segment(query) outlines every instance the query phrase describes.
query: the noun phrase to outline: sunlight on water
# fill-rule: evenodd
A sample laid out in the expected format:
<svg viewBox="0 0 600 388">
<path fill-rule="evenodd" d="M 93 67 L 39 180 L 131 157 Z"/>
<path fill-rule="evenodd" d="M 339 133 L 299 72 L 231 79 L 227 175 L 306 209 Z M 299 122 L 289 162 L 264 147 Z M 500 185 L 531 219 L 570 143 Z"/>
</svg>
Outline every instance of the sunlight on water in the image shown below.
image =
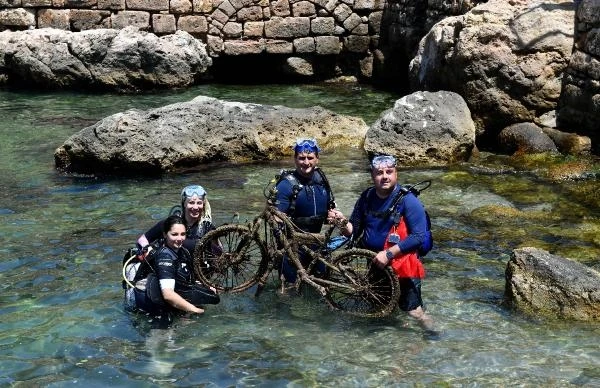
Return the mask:
<svg viewBox="0 0 600 388">
<path fill-rule="evenodd" d="M 394 103 L 394 96 L 364 88 L 345 86 L 204 86 L 184 91 L 140 96 L 114 96 L 66 94 L 35 94 L 0 92 L 0 221 L 0 365 L 0 385 L 57 386 L 80 384 L 95 386 L 429 386 L 599 386 L 600 352 L 594 339 L 600 334 L 598 325 L 528 319 L 503 308 L 504 270 L 513 248 L 532 244 L 559 253 L 566 249 L 583 257 L 599 257 L 599 247 L 584 239 L 580 214 L 586 214 L 586 230 L 598 230 L 599 210 L 572 203 L 562 188 L 523 176 L 488 176 L 475 174 L 467 165 L 444 169 L 412 169 L 400 171 L 401 182 L 413 183 L 430 178 L 434 183 L 421 197 L 432 217 L 436 248 L 424 259 L 427 272 L 422 291 L 426 305 L 442 332 L 440 341 L 426 340 L 417 325 L 401 313 L 379 320 L 356 319 L 329 310 L 321 298 L 308 289 L 303 296 L 276 294 L 273 281 L 257 300 L 250 291 L 237 295 L 223 295 L 220 305 L 207 307 L 204 317 L 178 319 L 169 329 L 156 329 L 143 317 L 123 312 L 120 267 L 123 254 L 135 239 L 178 202 L 180 188 L 190 183 L 200 183 L 207 189 L 216 223 L 229 222 L 234 211 L 244 220 L 252 219 L 264 206 L 263 187 L 282 167 L 292 166 L 289 160 L 255 165 L 227 166 L 153 178 L 96 178 L 58 175 L 53 166 L 53 150 L 73 133 L 107 115 L 129 108 L 146 109 L 192 98 L 201 93 L 224 99 L 300 107 L 318 105 L 343 113 L 361 115 L 369 124 Z M 349 214 L 359 193 L 369 185 L 365 155 L 355 149 L 323 154 L 321 162 L 330 179 L 340 210 Z M 507 209 L 520 211 L 518 219 L 500 216 Z"/>
</svg>

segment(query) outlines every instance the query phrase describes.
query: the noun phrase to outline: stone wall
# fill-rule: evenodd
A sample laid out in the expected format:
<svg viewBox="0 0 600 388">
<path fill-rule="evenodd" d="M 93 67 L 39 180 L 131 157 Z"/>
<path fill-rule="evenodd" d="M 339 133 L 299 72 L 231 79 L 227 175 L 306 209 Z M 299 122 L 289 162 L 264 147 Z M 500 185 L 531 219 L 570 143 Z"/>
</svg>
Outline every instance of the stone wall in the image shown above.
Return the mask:
<svg viewBox="0 0 600 388">
<path fill-rule="evenodd" d="M 277 56 L 278 66 L 292 74 L 312 77 L 320 71 L 326 75 L 354 75 L 365 78 L 378 77 L 386 82 L 391 79 L 406 84 L 408 64 L 415 52 L 419 41 L 433 23 L 448 15 L 464 13 L 482 0 L 79 0 L 0 0 L 0 30 L 7 29 L 15 30 L 47 27 L 75 31 L 103 28 L 121 29 L 131 25 L 161 35 L 183 30 L 206 43 L 209 55 L 214 58 L 226 59 L 231 67 L 239 66 L 240 61 L 234 58 L 268 55 L 270 61 Z M 266 62 L 246 61 L 260 68 Z"/>
<path fill-rule="evenodd" d="M 368 58 L 372 47 L 377 45 L 380 22 L 384 6 L 384 0 L 313 0 L 309 1 L 279 0 L 0 0 L 0 29 L 24 29 L 48 27 L 74 31 L 102 28 L 122 29 L 126 26 L 135 26 L 159 35 L 173 33 L 178 29 L 186 31 L 205 42 L 209 53 L 212 57 L 249 55 L 262 53 L 271 54 L 321 56 L 336 56 L 343 53 L 354 54 L 361 59 Z M 367 62 L 363 67 L 362 74 L 370 77 L 370 67 Z"/>
</svg>

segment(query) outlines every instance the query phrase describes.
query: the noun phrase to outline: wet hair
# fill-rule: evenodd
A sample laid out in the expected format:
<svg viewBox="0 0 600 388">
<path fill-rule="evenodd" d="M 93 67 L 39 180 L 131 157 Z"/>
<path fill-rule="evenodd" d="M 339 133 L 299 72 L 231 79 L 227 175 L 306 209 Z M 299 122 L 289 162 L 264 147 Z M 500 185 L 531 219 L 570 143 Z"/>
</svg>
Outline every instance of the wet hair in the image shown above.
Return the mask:
<svg viewBox="0 0 600 388">
<path fill-rule="evenodd" d="M 180 224 L 186 227 L 186 226 L 185 222 L 183 218 L 177 215 L 172 215 L 168 217 L 164 220 L 163 227 L 163 233 L 166 234 L 169 232 L 174 225 Z"/>
</svg>

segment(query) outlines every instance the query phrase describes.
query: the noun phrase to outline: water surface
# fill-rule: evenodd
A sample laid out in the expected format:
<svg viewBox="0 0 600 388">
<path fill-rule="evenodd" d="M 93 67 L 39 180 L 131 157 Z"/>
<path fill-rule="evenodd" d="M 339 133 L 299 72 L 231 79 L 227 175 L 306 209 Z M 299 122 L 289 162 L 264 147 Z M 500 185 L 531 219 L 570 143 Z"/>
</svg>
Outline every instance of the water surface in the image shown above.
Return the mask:
<svg viewBox="0 0 600 388">
<path fill-rule="evenodd" d="M 264 206 L 263 187 L 282 167 L 291 166 L 291 160 L 254 165 L 222 165 L 154 178 L 99 178 L 58 174 L 54 169 L 53 152 L 68 136 L 110 114 L 131 108 L 147 109 L 193 98 L 201 94 L 229 100 L 301 107 L 319 105 L 340 113 L 358 115 L 370 124 L 399 97 L 358 86 L 209 86 L 182 91 L 138 96 L 0 92 L 0 385 L 7 386 L 200 386 L 218 387 L 229 386 L 600 386 L 599 325 L 534 319 L 503 308 L 504 271 L 512 249 L 521 246 L 535 246 L 573 257 L 598 269 L 600 209 L 575 200 L 569 195 L 573 183 L 553 184 L 526 173 L 495 175 L 478 173 L 478 161 L 442 169 L 406 169 L 399 176 L 407 184 L 430 178 L 434 183 L 421 197 L 431 214 L 436 247 L 425 259 L 427 274 L 422 295 L 443 336 L 436 341 L 425 338 L 417 325 L 401 313 L 378 320 L 357 319 L 330 311 L 317 295 L 282 296 L 269 289 L 255 300 L 250 293 L 223 296 L 221 305 L 207 307 L 204 317 L 177 320 L 170 329 L 153 329 L 144 318 L 123 311 L 120 267 L 123 254 L 135 239 L 176 204 L 182 186 L 198 182 L 207 189 L 217 224 L 228 221 L 235 210 L 244 218 L 251 218 Z M 365 155 L 355 149 L 322 154 L 321 164 L 328 175 L 341 210 L 348 214 L 361 191 L 369 185 Z M 519 210 L 517 219 L 488 214 L 495 205 Z"/>
</svg>

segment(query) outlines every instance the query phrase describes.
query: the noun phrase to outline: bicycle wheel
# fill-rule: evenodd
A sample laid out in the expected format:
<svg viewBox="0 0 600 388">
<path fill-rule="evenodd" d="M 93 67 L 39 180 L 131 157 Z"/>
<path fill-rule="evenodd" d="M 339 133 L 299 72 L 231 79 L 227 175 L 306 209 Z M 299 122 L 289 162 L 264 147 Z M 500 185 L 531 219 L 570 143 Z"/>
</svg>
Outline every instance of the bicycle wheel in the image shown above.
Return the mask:
<svg viewBox="0 0 600 388">
<path fill-rule="evenodd" d="M 198 279 L 206 285 L 214 287 L 219 291 L 240 292 L 245 290 L 257 283 L 267 270 L 268 256 L 261 240 L 248 227 L 241 225 L 223 225 L 208 233 L 197 242 L 194 252 L 194 270 Z"/>
<path fill-rule="evenodd" d="M 383 317 L 389 315 L 397 306 L 400 295 L 400 289 L 398 279 L 388 266 L 383 271 L 372 264 L 372 259 L 376 253 L 362 249 L 350 249 L 333 258 L 332 264 L 338 269 L 330 271 L 329 280 L 339 284 L 338 286 L 328 285 L 325 297 L 328 304 L 335 309 L 340 310 L 355 316 L 366 317 Z"/>
</svg>

